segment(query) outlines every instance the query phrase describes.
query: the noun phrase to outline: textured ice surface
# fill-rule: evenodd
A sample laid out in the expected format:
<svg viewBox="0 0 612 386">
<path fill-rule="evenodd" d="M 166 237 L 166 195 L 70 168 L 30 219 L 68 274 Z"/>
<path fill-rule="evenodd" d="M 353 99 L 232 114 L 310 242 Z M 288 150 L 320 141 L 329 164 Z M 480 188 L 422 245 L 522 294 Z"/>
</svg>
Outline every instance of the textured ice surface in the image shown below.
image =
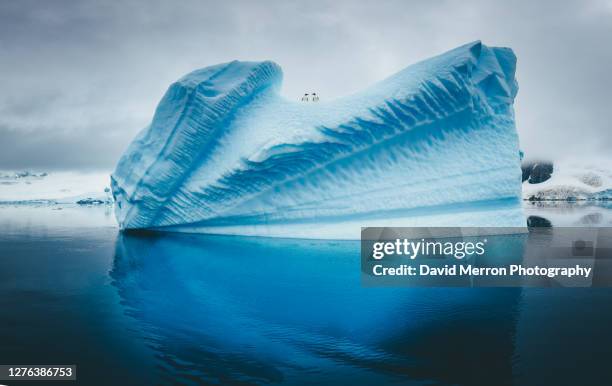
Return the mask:
<svg viewBox="0 0 612 386">
<path fill-rule="evenodd" d="M 514 76 L 516 59 L 511 49 L 490 47 L 474 42 L 411 66 L 357 94 L 328 102 L 308 103 L 286 100 L 277 93 L 283 76 L 280 67 L 272 62 L 231 62 L 194 71 L 170 86 L 157 108 L 152 123 L 140 133 L 119 161 L 111 181 L 116 203 L 116 215 L 121 228 L 161 228 L 177 231 L 316 238 L 358 238 L 361 226 L 525 226 L 525 220 L 521 208 L 521 174 L 518 141 L 514 123 L 513 100 L 518 90 Z"/>
</svg>

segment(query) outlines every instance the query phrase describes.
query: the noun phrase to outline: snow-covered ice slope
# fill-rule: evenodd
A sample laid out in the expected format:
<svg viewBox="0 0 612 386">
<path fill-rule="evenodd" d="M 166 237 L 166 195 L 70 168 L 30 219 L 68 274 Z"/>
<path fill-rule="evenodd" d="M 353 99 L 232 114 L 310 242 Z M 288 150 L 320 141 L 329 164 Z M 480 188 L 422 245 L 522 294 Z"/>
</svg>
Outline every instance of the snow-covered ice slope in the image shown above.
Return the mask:
<svg viewBox="0 0 612 386">
<path fill-rule="evenodd" d="M 413 65 L 357 94 L 327 102 L 295 102 L 280 97 L 278 90 L 283 76 L 280 67 L 272 62 L 231 62 L 194 71 L 170 86 L 157 108 L 152 123 L 139 134 L 120 160 L 111 181 L 116 203 L 116 216 L 122 229 L 159 228 L 175 231 L 290 237 L 330 238 L 359 238 L 361 226 L 526 226 L 521 206 L 521 175 L 518 140 L 514 122 L 513 101 L 518 89 L 514 76 L 516 59 L 509 48 L 493 48 L 474 42 Z"/>
<path fill-rule="evenodd" d="M 581 159 L 566 159 L 554 163 L 554 170 L 550 179 L 540 183 L 532 184 L 527 181 L 523 182 L 523 198 L 534 200 L 566 200 L 570 201 L 581 200 L 604 201 L 612 201 L 612 157 L 588 156 Z"/>
</svg>

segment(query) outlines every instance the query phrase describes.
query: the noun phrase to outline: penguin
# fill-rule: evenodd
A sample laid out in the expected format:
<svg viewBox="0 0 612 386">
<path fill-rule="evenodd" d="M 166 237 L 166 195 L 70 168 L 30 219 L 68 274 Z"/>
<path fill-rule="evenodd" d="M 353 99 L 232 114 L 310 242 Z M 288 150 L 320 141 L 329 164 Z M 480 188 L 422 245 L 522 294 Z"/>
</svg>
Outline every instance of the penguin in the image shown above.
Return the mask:
<svg viewBox="0 0 612 386">
<path fill-rule="evenodd" d="M 303 97 L 301 99 L 302 102 L 308 102 L 309 100 L 309 94 L 307 93 L 305 93 Z"/>
<path fill-rule="evenodd" d="M 314 102 L 318 102 L 319 100 L 319 98 L 317 94 L 316 93 L 312 93 L 312 101 Z"/>
</svg>

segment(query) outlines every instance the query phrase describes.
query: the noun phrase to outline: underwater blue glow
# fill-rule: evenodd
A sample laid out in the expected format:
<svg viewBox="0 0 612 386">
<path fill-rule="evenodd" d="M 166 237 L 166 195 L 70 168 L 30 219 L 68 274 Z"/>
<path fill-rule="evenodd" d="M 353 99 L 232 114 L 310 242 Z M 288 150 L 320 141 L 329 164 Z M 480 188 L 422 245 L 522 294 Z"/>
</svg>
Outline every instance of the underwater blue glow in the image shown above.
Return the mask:
<svg viewBox="0 0 612 386">
<path fill-rule="evenodd" d="M 360 286 L 359 243 L 351 241 L 316 241 L 156 233 L 124 234 L 119 237 L 111 275 L 128 313 L 141 323 L 153 347 L 164 360 L 163 369 L 170 376 L 195 377 L 212 381 L 258 383 L 280 382 L 285 384 L 326 383 L 351 379 L 360 384 L 370 384 L 404 378 L 423 379 L 445 379 L 439 366 L 446 367 L 450 377 L 465 376 L 453 357 L 471 351 L 457 329 L 441 330 L 435 327 L 437 321 L 447 324 L 452 318 L 457 327 L 470 332 L 482 317 L 495 319 L 496 328 L 513 328 L 513 310 L 521 292 L 520 288 L 483 291 L 468 289 L 445 289 L 365 288 Z M 489 337 L 497 346 L 493 355 L 499 363 L 491 371 L 509 372 L 511 341 L 499 337 Z M 508 236 L 507 247 L 520 249 L 524 240 L 519 236 Z M 440 347 L 430 339 L 449 339 L 449 347 Z M 501 251 L 492 251 L 492 257 L 502 257 Z"/>
</svg>

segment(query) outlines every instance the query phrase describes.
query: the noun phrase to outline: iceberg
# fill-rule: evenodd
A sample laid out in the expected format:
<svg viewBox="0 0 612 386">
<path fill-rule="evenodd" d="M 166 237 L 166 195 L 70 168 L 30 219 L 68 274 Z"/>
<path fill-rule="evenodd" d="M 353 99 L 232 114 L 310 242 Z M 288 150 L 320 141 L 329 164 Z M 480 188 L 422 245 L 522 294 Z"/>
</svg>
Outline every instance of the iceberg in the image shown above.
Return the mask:
<svg viewBox="0 0 612 386">
<path fill-rule="evenodd" d="M 409 67 L 359 93 L 330 101 L 310 102 L 290 101 L 279 94 L 283 72 L 274 62 L 230 62 L 196 70 L 171 85 L 157 107 L 151 124 L 138 134 L 119 161 L 111 179 L 116 216 L 121 229 L 145 229 L 222 234 L 309 238 L 359 239 L 361 226 L 434 226 L 524 227 L 526 223 L 521 206 L 521 173 L 518 137 L 515 129 L 513 103 L 518 90 L 515 74 L 516 58 L 511 49 L 491 47 L 476 41 Z"/>
</svg>

